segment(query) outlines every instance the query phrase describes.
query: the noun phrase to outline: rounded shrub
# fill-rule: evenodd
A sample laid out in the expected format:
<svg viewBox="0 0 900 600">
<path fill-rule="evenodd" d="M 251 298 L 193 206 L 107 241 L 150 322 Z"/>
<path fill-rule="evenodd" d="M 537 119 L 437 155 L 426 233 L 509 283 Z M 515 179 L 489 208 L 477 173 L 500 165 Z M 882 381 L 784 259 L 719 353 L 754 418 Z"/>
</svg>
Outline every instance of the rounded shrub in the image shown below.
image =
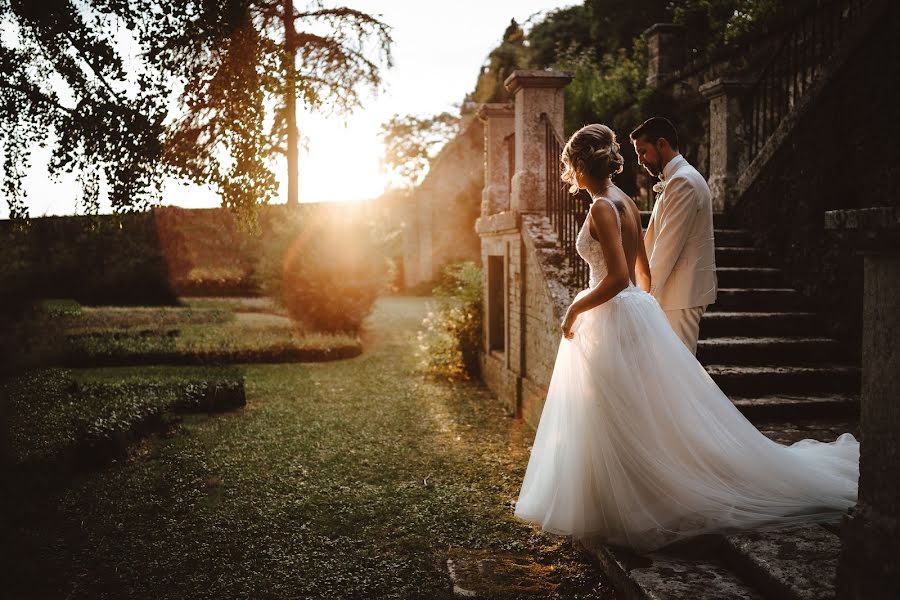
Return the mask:
<svg viewBox="0 0 900 600">
<path fill-rule="evenodd" d="M 369 223 L 339 210 L 316 207 L 288 210 L 269 224 L 259 272 L 264 290 L 285 307 L 290 317 L 311 330 L 327 332 L 357 332 L 371 310 L 376 299 L 390 282 L 389 262 Z"/>
</svg>

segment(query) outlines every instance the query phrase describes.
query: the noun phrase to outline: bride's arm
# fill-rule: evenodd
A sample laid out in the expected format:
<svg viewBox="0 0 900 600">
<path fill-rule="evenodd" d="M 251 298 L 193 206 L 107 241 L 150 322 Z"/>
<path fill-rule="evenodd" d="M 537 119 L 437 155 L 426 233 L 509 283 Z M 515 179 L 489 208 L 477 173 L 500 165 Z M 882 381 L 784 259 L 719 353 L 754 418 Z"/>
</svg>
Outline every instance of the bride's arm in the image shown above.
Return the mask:
<svg viewBox="0 0 900 600">
<path fill-rule="evenodd" d="M 643 228 L 639 227 L 639 239 L 638 244 L 637 259 L 635 267 L 636 283 L 642 290 L 649 293 L 651 289 L 652 280 L 650 267 L 645 245 Z"/>
<path fill-rule="evenodd" d="M 604 201 L 595 203 L 591 208 L 589 217 L 593 222 L 609 273 L 593 288 L 586 294 L 574 302 L 567 311 L 563 324 L 564 335 L 568 338 L 572 337 L 571 328 L 577 315 L 605 303 L 627 287 L 629 283 L 629 272 L 624 251 L 620 239 L 618 222 L 615 210 L 609 203 Z"/>
</svg>

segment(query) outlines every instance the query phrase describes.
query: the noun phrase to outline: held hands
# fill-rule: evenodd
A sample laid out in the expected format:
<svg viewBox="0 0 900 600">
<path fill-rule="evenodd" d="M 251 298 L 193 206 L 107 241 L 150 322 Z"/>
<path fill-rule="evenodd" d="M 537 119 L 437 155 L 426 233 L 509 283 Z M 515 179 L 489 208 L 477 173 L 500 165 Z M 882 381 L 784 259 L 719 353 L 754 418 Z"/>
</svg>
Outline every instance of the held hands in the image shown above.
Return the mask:
<svg viewBox="0 0 900 600">
<path fill-rule="evenodd" d="M 567 311 L 561 324 L 563 335 L 566 339 L 573 339 L 574 335 L 572 328 L 575 322 L 578 313 L 570 306 Z"/>
</svg>

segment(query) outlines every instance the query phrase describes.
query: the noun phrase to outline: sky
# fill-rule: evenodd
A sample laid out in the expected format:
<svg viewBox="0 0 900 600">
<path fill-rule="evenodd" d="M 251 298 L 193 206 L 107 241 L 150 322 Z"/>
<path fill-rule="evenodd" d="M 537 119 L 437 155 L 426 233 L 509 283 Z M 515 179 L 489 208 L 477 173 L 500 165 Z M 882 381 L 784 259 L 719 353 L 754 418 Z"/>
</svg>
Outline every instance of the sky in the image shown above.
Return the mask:
<svg viewBox="0 0 900 600">
<path fill-rule="evenodd" d="M 572 5 L 579 2 L 552 0 L 458 0 L 450 4 L 428 0 L 348 0 L 327 5 L 342 5 L 376 15 L 392 27 L 394 68 L 385 71 L 385 89 L 378 97 L 366 97 L 363 108 L 342 118 L 300 113 L 297 124 L 302 136 L 307 138 L 308 148 L 300 151 L 300 202 L 367 200 L 379 196 L 388 181 L 379 164 L 383 151 L 378 135 L 380 125 L 396 114 L 430 115 L 453 110 L 474 87 L 478 72 L 491 50 L 497 46 L 510 19 L 515 18 L 520 24 L 536 13 Z M 50 179 L 45 166 L 50 151 L 34 148 L 32 166 L 25 180 L 26 203 L 32 216 L 76 213 L 78 189 L 74 175 L 63 175 L 54 181 Z M 189 207 L 216 207 L 221 201 L 211 190 L 170 180 L 164 186 L 162 204 Z M 281 189 L 274 202 L 284 202 L 286 165 L 282 161 L 276 170 Z M 0 218 L 8 218 L 5 201 L 0 203 Z M 101 212 L 108 212 L 108 206 L 101 205 Z"/>
</svg>

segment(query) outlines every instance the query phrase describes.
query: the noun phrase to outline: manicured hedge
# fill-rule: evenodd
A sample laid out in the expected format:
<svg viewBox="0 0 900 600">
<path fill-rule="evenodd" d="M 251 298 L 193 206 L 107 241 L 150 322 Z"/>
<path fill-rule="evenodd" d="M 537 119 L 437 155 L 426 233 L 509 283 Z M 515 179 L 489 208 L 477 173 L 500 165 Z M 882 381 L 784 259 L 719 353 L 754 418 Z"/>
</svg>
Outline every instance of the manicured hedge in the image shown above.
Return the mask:
<svg viewBox="0 0 900 600">
<path fill-rule="evenodd" d="M 178 412 L 212 412 L 237 408 L 246 404 L 243 376 L 234 368 L 206 369 L 143 369 L 76 370 L 41 369 L 5 379 L 0 385 L 3 413 L 3 463 L 11 469 L 53 465 L 93 465 L 124 454 L 129 443 L 147 433 L 162 427 L 169 416 Z"/>
</svg>

